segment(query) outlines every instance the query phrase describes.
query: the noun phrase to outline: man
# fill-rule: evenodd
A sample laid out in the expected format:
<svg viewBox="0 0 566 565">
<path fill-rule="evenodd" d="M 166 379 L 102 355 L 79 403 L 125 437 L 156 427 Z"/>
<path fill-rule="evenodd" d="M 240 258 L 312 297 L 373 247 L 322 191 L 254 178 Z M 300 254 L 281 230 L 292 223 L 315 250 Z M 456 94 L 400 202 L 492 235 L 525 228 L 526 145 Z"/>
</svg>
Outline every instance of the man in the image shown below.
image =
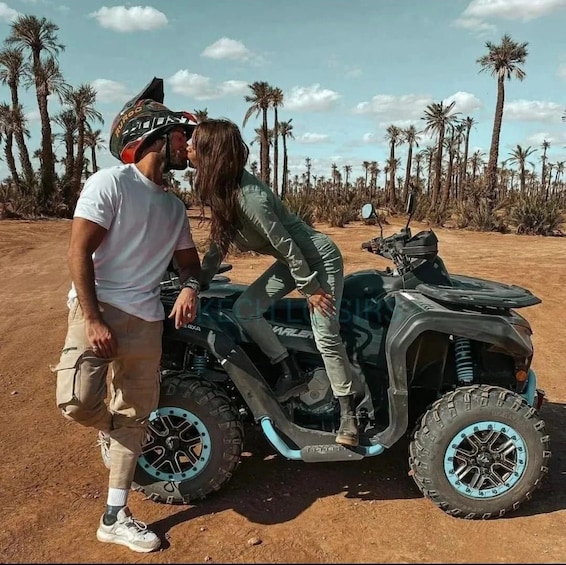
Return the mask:
<svg viewBox="0 0 566 565">
<path fill-rule="evenodd" d="M 172 112 L 163 105 L 163 80 L 155 78 L 139 95 L 126 104 L 112 124 L 110 150 L 123 164 L 94 173 L 85 183 L 75 208 L 68 253 L 68 261 L 72 282 L 68 298 L 69 311 L 66 341 L 57 368 L 57 404 L 65 417 L 98 430 L 104 460 L 110 471 L 106 511 L 101 518 L 97 536 L 99 541 L 124 545 L 137 552 L 151 552 L 159 547 L 160 539 L 141 522 L 134 520 L 127 506 L 127 499 L 145 437 L 149 414 L 158 407 L 160 387 L 159 371 L 164 310 L 160 300 L 159 284 L 172 257 L 179 269 L 182 288 L 169 317 L 174 319 L 176 327 L 191 322 L 196 314 L 201 269 L 199 257 L 191 235 L 184 204 L 164 185 L 164 174 L 173 169 L 183 169 L 187 167 L 186 144 L 197 122 L 191 114 Z M 110 397 L 106 406 L 108 366 L 111 370 Z"/>
</svg>

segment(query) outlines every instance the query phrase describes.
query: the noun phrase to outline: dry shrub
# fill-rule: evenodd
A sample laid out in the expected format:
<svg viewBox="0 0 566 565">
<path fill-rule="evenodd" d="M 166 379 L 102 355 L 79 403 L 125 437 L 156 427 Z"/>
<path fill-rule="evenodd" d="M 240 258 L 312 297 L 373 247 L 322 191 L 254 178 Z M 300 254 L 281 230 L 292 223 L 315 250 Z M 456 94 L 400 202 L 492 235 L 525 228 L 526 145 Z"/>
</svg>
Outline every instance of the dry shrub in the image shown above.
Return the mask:
<svg viewBox="0 0 566 565">
<path fill-rule="evenodd" d="M 542 194 L 536 194 L 532 195 L 524 195 L 519 198 L 511 211 L 510 217 L 511 221 L 516 228 L 518 234 L 537 235 L 551 236 L 552 235 L 561 235 L 560 228 L 563 219 L 562 216 L 563 212 L 557 198 L 552 198 L 546 199 Z"/>
<path fill-rule="evenodd" d="M 315 218 L 315 207 L 309 194 L 305 193 L 300 193 L 298 194 L 286 194 L 283 200 L 288 209 L 299 217 L 310 226 L 313 226 Z"/>
</svg>

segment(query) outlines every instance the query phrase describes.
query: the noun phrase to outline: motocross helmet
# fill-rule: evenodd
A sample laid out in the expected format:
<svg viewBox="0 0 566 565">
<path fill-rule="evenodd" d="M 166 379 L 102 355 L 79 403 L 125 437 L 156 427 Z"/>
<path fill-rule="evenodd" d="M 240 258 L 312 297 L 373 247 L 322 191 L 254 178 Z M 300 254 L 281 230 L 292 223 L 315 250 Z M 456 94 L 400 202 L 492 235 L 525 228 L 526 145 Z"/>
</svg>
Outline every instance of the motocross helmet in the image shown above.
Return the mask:
<svg viewBox="0 0 566 565">
<path fill-rule="evenodd" d="M 197 122 L 195 116 L 187 112 L 173 112 L 163 104 L 164 94 L 163 79 L 155 78 L 137 95 L 125 104 L 113 121 L 110 132 L 110 150 L 111 154 L 125 164 L 135 163 L 141 149 L 154 142 L 157 138 L 164 137 L 175 127 L 182 127 L 185 131 L 188 140 L 191 137 Z M 166 163 L 166 169 L 173 168 L 170 163 Z M 168 140 L 167 141 L 167 155 L 169 155 Z"/>
</svg>

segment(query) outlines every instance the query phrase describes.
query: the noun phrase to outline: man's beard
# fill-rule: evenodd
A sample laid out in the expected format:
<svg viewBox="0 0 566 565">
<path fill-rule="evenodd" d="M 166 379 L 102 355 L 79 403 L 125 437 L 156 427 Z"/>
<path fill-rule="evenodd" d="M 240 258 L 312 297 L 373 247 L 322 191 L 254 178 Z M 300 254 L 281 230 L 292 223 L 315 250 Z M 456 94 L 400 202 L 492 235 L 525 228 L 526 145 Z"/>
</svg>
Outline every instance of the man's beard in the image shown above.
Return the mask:
<svg viewBox="0 0 566 565">
<path fill-rule="evenodd" d="M 170 152 L 168 160 L 167 155 L 166 147 L 165 145 L 161 151 L 163 158 L 164 166 L 169 170 L 183 170 L 187 168 L 188 162 L 186 151 L 180 150 L 174 152 Z"/>
</svg>

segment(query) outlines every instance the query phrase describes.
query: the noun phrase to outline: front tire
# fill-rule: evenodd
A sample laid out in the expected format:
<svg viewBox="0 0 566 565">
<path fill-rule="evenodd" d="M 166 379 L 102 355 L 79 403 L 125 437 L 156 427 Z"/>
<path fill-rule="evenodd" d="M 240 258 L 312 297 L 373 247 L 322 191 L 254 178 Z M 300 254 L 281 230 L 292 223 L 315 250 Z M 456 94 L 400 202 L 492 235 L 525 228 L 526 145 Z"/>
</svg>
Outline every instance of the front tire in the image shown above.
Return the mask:
<svg viewBox="0 0 566 565">
<path fill-rule="evenodd" d="M 212 492 L 217 491 L 230 479 L 240 459 L 243 443 L 243 426 L 239 419 L 237 410 L 229 398 L 220 388 L 205 380 L 182 374 L 166 377 L 162 384 L 158 409 L 151 414 L 148 429 L 148 438 L 138 461 L 132 486 L 135 490 L 142 491 L 151 500 L 172 504 L 187 504 L 195 500 L 203 499 Z"/>
<path fill-rule="evenodd" d="M 410 473 L 423 494 L 447 514 L 468 519 L 485 519 L 502 516 L 518 508 L 541 483 L 548 471 L 549 449 L 549 437 L 545 431 L 545 424 L 537 412 L 519 395 L 503 388 L 486 385 L 460 387 L 437 400 L 423 416 L 415 431 L 409 447 Z"/>
</svg>

